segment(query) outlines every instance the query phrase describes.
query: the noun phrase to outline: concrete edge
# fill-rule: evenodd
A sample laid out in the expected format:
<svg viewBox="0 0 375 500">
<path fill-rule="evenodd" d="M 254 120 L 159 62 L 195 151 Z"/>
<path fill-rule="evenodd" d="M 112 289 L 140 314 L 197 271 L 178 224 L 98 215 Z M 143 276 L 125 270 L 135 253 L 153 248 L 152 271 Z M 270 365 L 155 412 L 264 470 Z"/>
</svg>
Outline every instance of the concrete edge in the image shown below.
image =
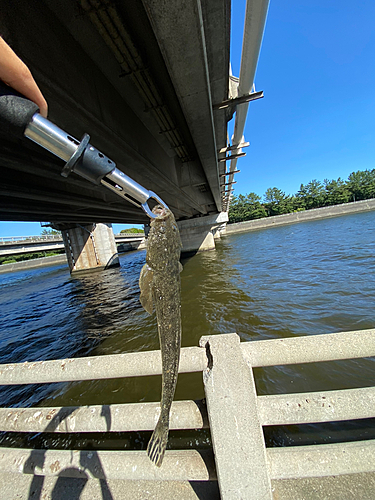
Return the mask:
<svg viewBox="0 0 375 500">
<path fill-rule="evenodd" d="M 300 212 L 285 214 L 247 221 L 231 224 L 227 224 L 225 231 L 221 233 L 225 235 L 267 228 L 280 226 L 307 221 L 317 220 L 356 213 L 360 213 L 375 210 L 375 199 L 368 199 L 370 200 L 365 200 L 337 205 L 307 210 Z"/>
<path fill-rule="evenodd" d="M 32 269 L 42 267 L 66 263 L 68 266 L 66 254 L 61 254 L 63 255 L 59 255 L 28 260 L 14 263 L 4 264 L 0 266 L 0 274 L 15 271 Z"/>
</svg>

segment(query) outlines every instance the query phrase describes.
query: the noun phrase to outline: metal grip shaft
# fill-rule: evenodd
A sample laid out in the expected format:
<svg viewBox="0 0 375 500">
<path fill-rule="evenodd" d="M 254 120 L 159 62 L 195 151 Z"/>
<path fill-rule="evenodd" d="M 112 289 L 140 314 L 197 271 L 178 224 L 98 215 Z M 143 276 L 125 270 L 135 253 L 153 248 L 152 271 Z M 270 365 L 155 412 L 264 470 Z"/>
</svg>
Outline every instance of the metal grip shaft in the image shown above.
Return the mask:
<svg viewBox="0 0 375 500">
<path fill-rule="evenodd" d="M 116 164 L 105 155 L 89 144 L 89 136 L 85 135 L 81 141 L 73 137 L 39 114 L 35 114 L 25 131 L 25 136 L 38 144 L 63 160 L 67 162 L 62 172 L 63 177 L 67 177 L 72 171 L 92 182 L 99 185 L 103 177 L 115 169 Z"/>
</svg>

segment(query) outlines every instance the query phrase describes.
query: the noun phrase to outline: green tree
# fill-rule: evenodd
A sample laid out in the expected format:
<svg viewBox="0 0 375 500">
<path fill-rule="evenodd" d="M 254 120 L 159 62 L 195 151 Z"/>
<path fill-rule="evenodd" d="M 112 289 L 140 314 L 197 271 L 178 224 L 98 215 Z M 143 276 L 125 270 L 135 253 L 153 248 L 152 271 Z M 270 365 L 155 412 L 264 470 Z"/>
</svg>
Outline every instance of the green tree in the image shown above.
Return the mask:
<svg viewBox="0 0 375 500">
<path fill-rule="evenodd" d="M 325 205 L 335 205 L 345 203 L 351 201 L 351 195 L 346 182 L 339 177 L 337 180 L 332 180 L 324 179 L 324 185 L 326 193 L 326 198 Z"/>
<path fill-rule="evenodd" d="M 315 179 L 306 184 L 301 184 L 298 192 L 294 195 L 287 195 L 281 190 L 275 187 L 268 188 L 263 197 L 263 203 L 261 203 L 261 198 L 254 193 L 243 195 L 234 196 L 229 210 L 229 223 L 260 218 L 269 215 L 277 215 L 294 212 L 331 205 L 335 205 L 352 201 L 362 200 L 371 198 L 375 198 L 375 169 L 370 170 L 358 171 L 350 173 L 347 182 L 340 178 L 331 180 L 325 179 L 323 183 Z"/>
<path fill-rule="evenodd" d="M 241 222 L 247 220 L 257 219 L 259 218 L 266 217 L 267 213 L 264 208 L 260 202 L 261 201 L 261 197 L 252 192 L 246 195 L 233 196 L 232 199 L 228 215 L 230 223 Z"/>
<path fill-rule="evenodd" d="M 301 206 L 300 199 L 298 198 L 294 195 L 287 195 L 280 203 L 280 214 L 286 213 L 290 213 L 298 211 L 304 210 L 304 206 Z"/>
<path fill-rule="evenodd" d="M 274 215 L 279 215 L 284 213 L 288 213 L 288 204 L 289 200 L 285 193 L 279 189 L 275 187 L 271 188 L 268 188 L 265 193 L 264 197 L 264 201 L 265 207 L 269 215 L 273 216 Z"/>
<path fill-rule="evenodd" d="M 320 181 L 314 179 L 305 185 L 301 184 L 300 189 L 297 194 L 297 197 L 304 200 L 304 204 L 306 209 L 316 208 L 324 206 L 325 202 L 325 191 L 324 187 Z"/>
<path fill-rule="evenodd" d="M 61 232 L 53 229 L 44 229 L 41 231 L 41 235 L 61 235 Z"/>
<path fill-rule="evenodd" d="M 122 233 L 128 233 L 135 234 L 144 233 L 144 230 L 142 229 L 131 227 L 133 228 L 124 229 L 120 231 L 120 235 Z"/>
<path fill-rule="evenodd" d="M 369 171 L 369 170 L 353 172 L 349 175 L 347 183 L 348 190 L 350 191 L 352 200 L 355 201 L 367 199 L 375 197 L 375 169 Z"/>
<path fill-rule="evenodd" d="M 297 212 L 302 211 L 306 209 L 304 199 L 296 195 L 291 195 L 293 196 L 290 196 L 289 204 L 291 208 L 290 212 Z"/>
<path fill-rule="evenodd" d="M 274 203 L 276 204 L 283 200 L 285 197 L 285 193 L 283 192 L 279 189 L 275 187 L 271 188 L 268 188 L 265 193 L 264 198 L 264 202 L 268 204 Z"/>
</svg>

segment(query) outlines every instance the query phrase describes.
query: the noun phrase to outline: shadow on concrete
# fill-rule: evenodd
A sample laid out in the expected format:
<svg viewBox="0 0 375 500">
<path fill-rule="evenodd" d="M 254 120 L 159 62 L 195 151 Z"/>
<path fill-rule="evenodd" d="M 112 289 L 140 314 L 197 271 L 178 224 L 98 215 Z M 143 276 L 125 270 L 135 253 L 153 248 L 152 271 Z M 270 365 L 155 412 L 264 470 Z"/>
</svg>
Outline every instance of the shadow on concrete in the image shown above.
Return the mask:
<svg viewBox="0 0 375 500">
<path fill-rule="evenodd" d="M 71 477 L 58 477 L 58 478 L 51 493 L 51 500 L 64 500 L 69 498 L 69 500 L 78 500 L 88 480 L 87 476 L 84 478 L 75 478 L 73 481 Z M 69 473 L 69 469 L 65 469 L 64 473 Z M 73 467 L 72 474 L 75 470 Z"/>
<path fill-rule="evenodd" d="M 113 267 L 120 267 L 120 263 L 118 259 L 119 259 L 119 255 L 120 254 L 116 253 L 112 255 L 112 256 L 109 260 L 107 264 L 105 265 L 104 269 L 107 269 Z M 116 261 L 117 259 L 117 263 Z"/>
<path fill-rule="evenodd" d="M 82 467 L 86 470 L 90 471 L 91 475 L 96 478 L 99 479 L 101 490 L 103 500 L 113 500 L 113 498 L 108 485 L 101 462 L 98 455 L 96 451 L 92 451 L 90 454 L 90 458 L 85 454 L 81 454 L 80 459 L 80 463 Z"/>
<path fill-rule="evenodd" d="M 41 498 L 42 491 L 44 483 L 44 476 L 40 476 L 36 475 L 34 473 L 35 467 L 42 468 L 44 465 L 44 454 L 36 453 L 37 450 L 32 450 L 29 456 L 24 465 L 23 473 L 28 474 L 34 474 L 32 481 L 29 490 L 28 499 L 32 500 Z"/>
<path fill-rule="evenodd" d="M 80 452 L 80 464 L 82 468 L 74 467 L 63 469 L 59 472 L 57 480 L 51 493 L 51 500 L 74 500 L 79 499 L 82 492 L 90 476 L 99 480 L 103 500 L 113 500 L 98 453 L 94 450 L 90 451 L 89 457 L 86 451 L 86 450 Z M 35 468 L 43 469 L 45 462 L 45 454 L 47 450 L 31 450 L 30 454 L 23 467 L 23 473 L 33 475 L 28 494 L 28 500 L 37 500 L 42 498 L 45 476 L 39 475 L 35 475 Z M 60 409 L 54 416 L 42 432 L 54 432 L 60 423 L 75 411 L 78 407 L 66 407 Z M 109 405 L 103 405 L 101 415 L 106 419 L 107 431 L 110 431 L 111 425 L 111 415 Z M 85 472 L 90 472 L 90 475 Z"/>
<path fill-rule="evenodd" d="M 220 492 L 219 487 L 217 481 L 189 481 L 190 485 L 194 491 L 197 497 L 201 500 L 220 500 Z"/>
<path fill-rule="evenodd" d="M 57 479 L 51 492 L 51 500 L 74 500 L 79 499 L 84 488 L 90 478 L 95 478 L 99 480 L 101 491 L 101 496 L 103 500 L 114 500 L 109 487 L 101 462 L 97 452 L 93 450 L 88 454 L 82 451 L 80 453 L 80 468 L 76 467 L 71 467 L 63 469 L 59 472 Z M 34 475 L 30 485 L 28 496 L 28 500 L 40 500 L 46 496 L 43 490 L 45 476 L 40 476 Z M 32 450 L 28 459 L 25 464 L 24 473 L 29 473 L 31 468 L 34 472 L 36 467 L 43 468 L 45 460 L 45 451 L 42 455 L 39 450 Z"/>
<path fill-rule="evenodd" d="M 110 432 L 111 428 L 111 415 L 110 406 L 108 405 L 102 405 L 101 416 L 103 416 L 105 418 L 107 427 L 107 432 Z"/>
</svg>

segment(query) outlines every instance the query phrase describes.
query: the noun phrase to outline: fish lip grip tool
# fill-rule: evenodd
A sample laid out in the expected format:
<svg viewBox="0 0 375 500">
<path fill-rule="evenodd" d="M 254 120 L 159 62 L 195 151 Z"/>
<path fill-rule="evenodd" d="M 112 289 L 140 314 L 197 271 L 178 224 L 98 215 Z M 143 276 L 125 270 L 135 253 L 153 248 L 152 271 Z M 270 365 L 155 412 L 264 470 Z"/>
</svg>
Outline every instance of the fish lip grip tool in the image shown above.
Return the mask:
<svg viewBox="0 0 375 500">
<path fill-rule="evenodd" d="M 45 149 L 49 151 L 66 162 L 60 175 L 67 178 L 72 171 L 96 185 L 103 185 L 124 199 L 141 209 L 151 218 L 157 217 L 149 207 L 148 201 L 153 200 L 168 209 L 166 204 L 152 191 L 147 190 L 116 167 L 115 163 L 105 155 L 90 144 L 90 136 L 85 134 L 80 141 L 65 132 L 50 121 L 39 114 L 39 109 L 36 104 L 17 93 L 11 88 L 0 82 L 0 126 L 3 131 L 19 137 L 25 136 Z"/>
<path fill-rule="evenodd" d="M 33 141 L 65 161 L 66 163 L 61 173 L 62 177 L 68 177 L 72 171 L 97 185 L 103 185 L 127 201 L 142 209 L 151 218 L 156 218 L 147 202 L 151 199 L 166 207 L 165 203 L 152 191 L 147 190 L 116 167 L 115 163 L 89 143 L 91 137 L 85 133 L 80 141 L 65 132 L 37 112 L 25 128 L 24 135 Z"/>
</svg>

